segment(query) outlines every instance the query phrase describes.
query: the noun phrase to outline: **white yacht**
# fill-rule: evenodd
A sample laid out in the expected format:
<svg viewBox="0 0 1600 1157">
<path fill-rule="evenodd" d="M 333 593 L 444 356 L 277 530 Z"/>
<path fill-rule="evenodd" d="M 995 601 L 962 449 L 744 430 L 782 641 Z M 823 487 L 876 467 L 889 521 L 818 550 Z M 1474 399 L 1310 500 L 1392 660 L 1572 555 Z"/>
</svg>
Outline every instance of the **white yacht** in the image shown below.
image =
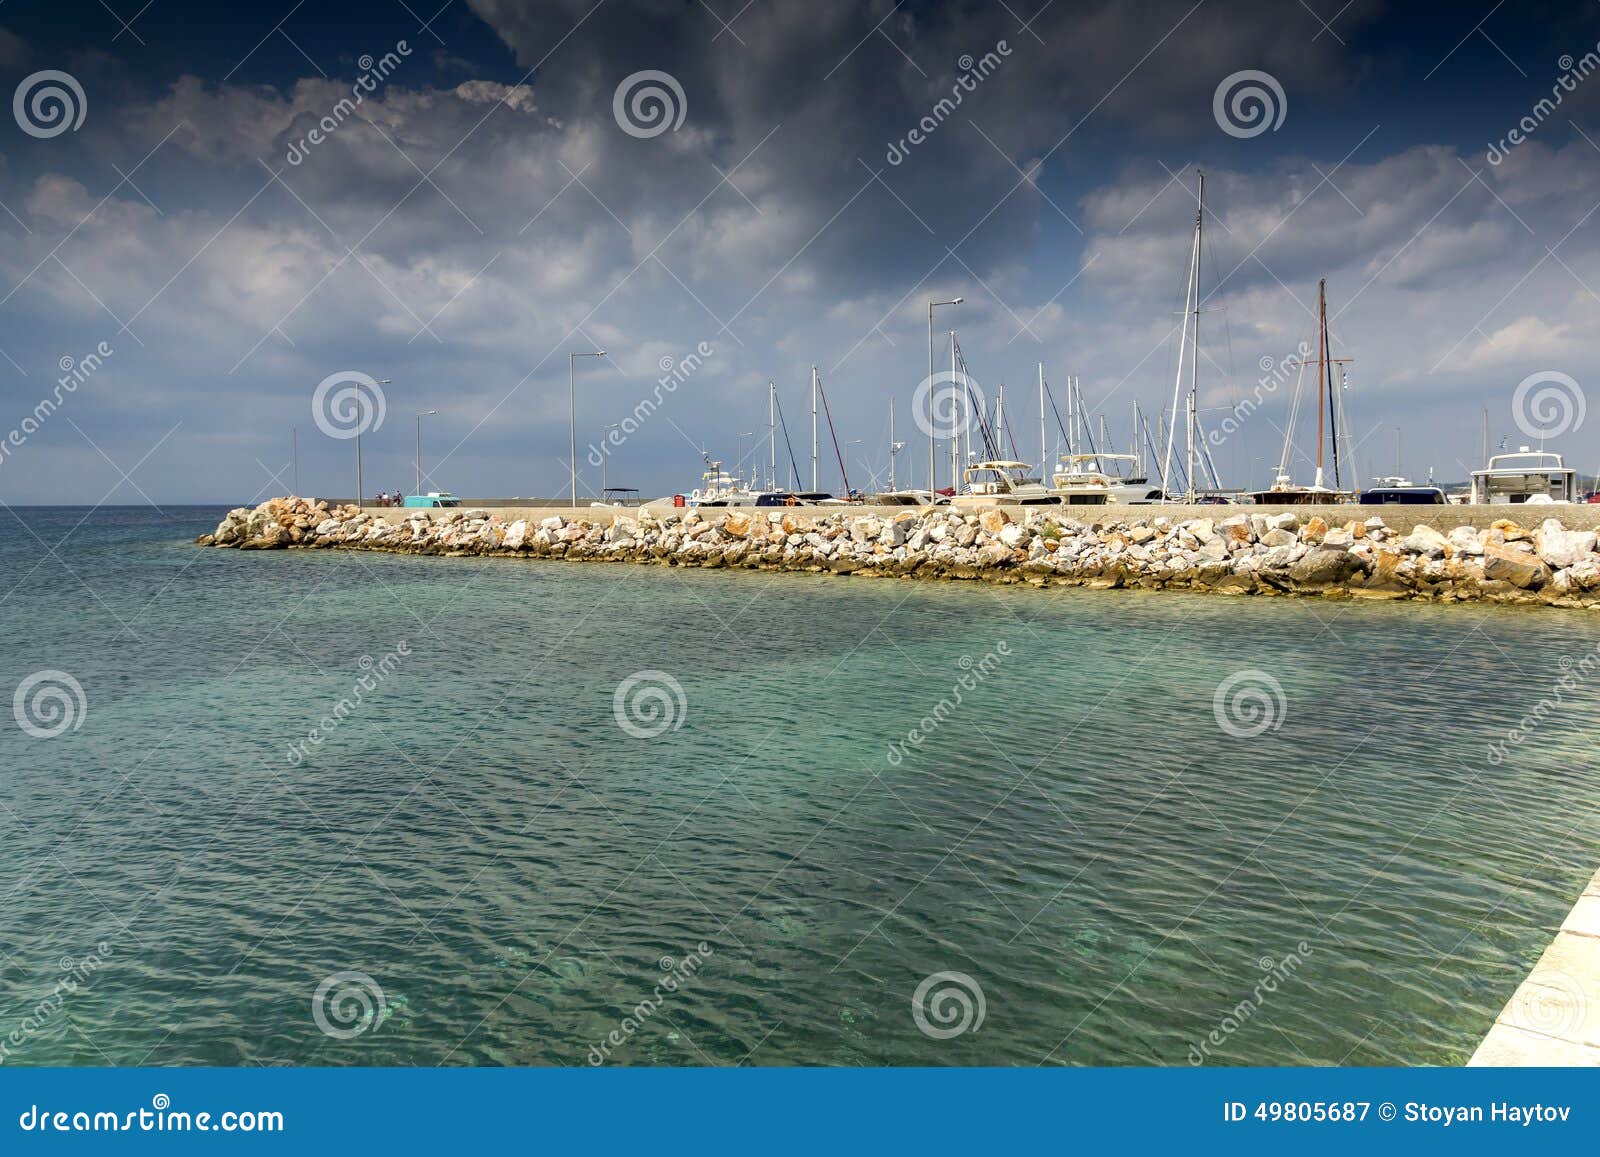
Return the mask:
<svg viewBox="0 0 1600 1157">
<path fill-rule="evenodd" d="M 868 505 L 897 506 L 922 506 L 947 504 L 950 500 L 943 495 L 923 489 L 898 489 L 869 494 L 866 501 Z"/>
<path fill-rule="evenodd" d="M 757 506 L 758 492 L 752 490 L 740 479 L 724 471 L 722 461 L 707 460 L 708 469 L 702 474 L 702 486 L 692 491 L 686 505 L 699 507 Z"/>
<path fill-rule="evenodd" d="M 1561 455 L 1553 452 L 1537 451 L 1522 445 L 1517 452 L 1490 456 L 1486 467 L 1471 473 L 1472 484 L 1469 501 L 1473 504 L 1570 504 L 1578 500 L 1578 471 L 1565 465 Z"/>
<path fill-rule="evenodd" d="M 1052 475 L 1052 490 L 1067 505 L 1144 504 L 1161 501 L 1163 495 L 1161 488 L 1150 484 L 1146 478 L 1121 476 L 1110 472 L 1109 464 L 1123 462 L 1135 467 L 1139 457 L 1133 454 L 1104 453 L 1100 454 L 1067 454 L 1060 458 L 1059 467 Z"/>
<path fill-rule="evenodd" d="M 1062 498 L 1049 490 L 1038 478 L 1028 477 L 1029 463 L 1012 460 L 987 460 L 974 463 L 963 471 L 964 488 L 950 499 L 951 505 L 976 508 L 1015 505 L 1037 505 L 1058 504 Z"/>
</svg>

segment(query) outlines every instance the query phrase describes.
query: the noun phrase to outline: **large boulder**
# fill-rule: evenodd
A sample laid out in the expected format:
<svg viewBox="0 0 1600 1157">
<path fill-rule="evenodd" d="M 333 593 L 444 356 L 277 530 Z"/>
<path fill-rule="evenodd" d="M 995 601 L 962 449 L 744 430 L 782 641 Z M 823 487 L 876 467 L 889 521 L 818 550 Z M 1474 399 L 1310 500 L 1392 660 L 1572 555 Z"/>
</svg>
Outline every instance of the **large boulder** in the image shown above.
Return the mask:
<svg viewBox="0 0 1600 1157">
<path fill-rule="evenodd" d="M 1290 568 L 1290 577 L 1295 583 L 1308 586 L 1325 586 L 1339 584 L 1364 571 L 1361 559 L 1345 549 L 1323 545 L 1313 548 Z"/>
<path fill-rule="evenodd" d="M 1533 590 L 1541 588 L 1549 582 L 1552 573 L 1538 555 L 1518 550 L 1511 546 L 1490 542 L 1485 544 L 1483 571 L 1487 580 L 1502 581 L 1522 590 Z"/>
<path fill-rule="evenodd" d="M 981 511 L 978 517 L 978 523 L 982 531 L 990 535 L 997 535 L 1010 520 L 1005 511 L 998 508 L 990 508 Z"/>
<path fill-rule="evenodd" d="M 1437 558 L 1453 553 L 1454 549 L 1449 539 L 1435 528 L 1424 525 L 1416 525 L 1408 537 L 1401 542 L 1403 550 L 1429 558 Z"/>
<path fill-rule="evenodd" d="M 1549 519 L 1535 532 L 1534 541 L 1540 559 L 1553 569 L 1570 567 L 1587 558 L 1595 552 L 1597 540 L 1596 531 L 1567 531 L 1558 520 Z"/>
</svg>

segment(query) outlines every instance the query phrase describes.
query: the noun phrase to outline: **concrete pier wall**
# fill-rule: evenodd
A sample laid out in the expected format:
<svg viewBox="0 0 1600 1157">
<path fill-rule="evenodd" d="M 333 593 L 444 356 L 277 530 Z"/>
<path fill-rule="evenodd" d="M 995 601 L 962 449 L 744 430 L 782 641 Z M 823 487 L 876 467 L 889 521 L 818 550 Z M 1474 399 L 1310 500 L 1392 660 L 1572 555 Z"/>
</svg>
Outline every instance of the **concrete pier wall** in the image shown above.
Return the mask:
<svg viewBox="0 0 1600 1157">
<path fill-rule="evenodd" d="M 1331 526 L 1378 516 L 1391 527 L 1409 531 L 1414 525 L 1426 525 L 1447 533 L 1458 525 L 1483 530 L 1499 519 L 1507 519 L 1532 530 L 1547 518 L 1556 518 L 1571 530 L 1600 530 L 1600 505 L 1393 506 L 1343 505 L 1331 506 L 1203 505 L 1173 505 L 1161 506 L 1005 507 L 1013 519 L 1020 519 L 1026 511 L 1046 509 L 1086 523 L 1166 517 L 1175 522 L 1196 518 L 1224 519 L 1239 514 L 1272 514 L 1291 510 L 1306 519 L 1318 514 Z M 609 526 L 618 508 L 581 506 L 486 506 L 496 518 L 508 521 L 523 519 L 536 522 L 549 516 L 578 517 Z M 896 513 L 930 509 L 925 507 L 828 506 L 793 508 L 798 517 L 838 514 L 890 516 Z M 362 510 L 398 525 L 412 512 L 403 508 L 366 507 Z M 668 503 L 645 504 L 655 518 L 689 514 L 694 508 L 674 508 Z M 721 517 L 729 508 L 707 508 L 700 511 L 703 518 Z M 736 508 L 750 514 L 782 512 L 785 508 Z M 625 507 L 621 513 L 636 518 L 642 507 Z M 459 509 L 474 509 L 466 503 Z"/>
</svg>

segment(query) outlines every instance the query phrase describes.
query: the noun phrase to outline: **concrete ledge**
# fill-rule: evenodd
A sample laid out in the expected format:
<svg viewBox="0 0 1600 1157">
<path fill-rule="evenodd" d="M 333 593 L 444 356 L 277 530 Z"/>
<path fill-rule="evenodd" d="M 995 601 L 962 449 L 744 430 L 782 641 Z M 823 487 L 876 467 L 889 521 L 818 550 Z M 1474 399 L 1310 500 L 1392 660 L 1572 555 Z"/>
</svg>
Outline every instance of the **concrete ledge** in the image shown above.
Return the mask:
<svg viewBox="0 0 1600 1157">
<path fill-rule="evenodd" d="M 1521 1066 L 1600 1067 L 1600 873 L 1595 875 L 1561 926 L 1561 930 L 1505 1006 L 1469 1062 L 1473 1066 Z"/>
<path fill-rule="evenodd" d="M 1532 530 L 1547 518 L 1557 518 L 1568 530 L 1600 530 L 1600 504 L 1549 505 L 1407 506 L 1336 505 L 1330 506 L 1250 505 L 1177 505 L 1004 507 L 1013 520 L 1020 520 L 1027 511 L 1043 509 L 1086 523 L 1147 519 L 1164 516 L 1176 522 L 1197 518 L 1225 519 L 1238 514 L 1272 514 L 1291 511 L 1306 519 L 1318 514 L 1331 525 L 1378 516 L 1395 529 L 1407 532 L 1415 525 L 1427 525 L 1446 533 L 1459 525 L 1481 530 L 1504 518 Z M 581 518 L 608 526 L 618 512 L 636 519 L 645 508 L 657 519 L 690 513 L 697 508 L 675 508 L 669 503 L 649 502 L 641 506 L 620 508 L 560 505 L 475 507 L 465 501 L 459 509 L 489 509 L 494 516 L 508 521 L 523 519 L 535 522 L 553 515 Z M 890 517 L 897 513 L 931 509 L 911 506 L 825 506 L 788 508 L 734 508 L 751 514 L 788 510 L 801 517 L 822 517 L 843 512 L 858 516 Z M 416 511 L 406 508 L 364 507 L 364 511 L 397 524 Z M 730 508 L 705 508 L 698 510 L 703 518 L 719 517 Z M 434 517 L 451 511 L 432 510 Z"/>
</svg>

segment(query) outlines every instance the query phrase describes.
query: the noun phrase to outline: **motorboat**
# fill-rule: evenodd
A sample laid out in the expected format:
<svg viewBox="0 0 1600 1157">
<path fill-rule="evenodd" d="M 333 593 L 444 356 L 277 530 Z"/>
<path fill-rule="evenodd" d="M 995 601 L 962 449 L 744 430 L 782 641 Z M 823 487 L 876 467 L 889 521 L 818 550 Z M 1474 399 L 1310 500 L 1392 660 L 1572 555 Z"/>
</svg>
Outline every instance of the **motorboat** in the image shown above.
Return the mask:
<svg viewBox="0 0 1600 1157">
<path fill-rule="evenodd" d="M 1537 451 L 1523 445 L 1517 452 L 1490 456 L 1485 468 L 1472 471 L 1471 504 L 1569 504 L 1577 501 L 1578 470 L 1566 466 L 1561 455 L 1553 452 Z"/>
<path fill-rule="evenodd" d="M 975 462 L 963 471 L 964 488 L 952 497 L 951 503 L 956 506 L 976 508 L 1015 505 L 1052 505 L 1061 503 L 1061 497 L 1050 490 L 1038 478 L 1028 476 L 1029 464 L 1021 461 L 997 459 Z"/>
<path fill-rule="evenodd" d="M 1386 476 L 1375 479 L 1372 485 L 1359 493 L 1356 500 L 1362 505 L 1445 505 L 1448 500 L 1442 488 L 1432 485 L 1417 485 L 1402 476 Z"/>
<path fill-rule="evenodd" d="M 765 491 L 756 494 L 753 505 L 761 507 L 781 507 L 839 505 L 849 505 L 844 501 L 824 492 Z"/>
<path fill-rule="evenodd" d="M 867 495 L 867 505 L 894 506 L 923 506 L 944 504 L 948 503 L 948 499 L 936 493 L 923 489 L 910 489 L 906 490 L 893 490 Z"/>
<path fill-rule="evenodd" d="M 1111 463 L 1124 462 L 1134 465 L 1138 462 L 1138 455 L 1117 453 L 1065 454 L 1060 459 L 1060 468 L 1052 474 L 1052 489 L 1067 505 L 1146 504 L 1162 501 L 1163 493 L 1160 487 L 1151 485 L 1144 477 L 1125 477 L 1110 473 L 1106 466 Z"/>
<path fill-rule="evenodd" d="M 708 469 L 702 474 L 702 486 L 693 490 L 687 498 L 687 505 L 697 507 L 712 507 L 716 508 L 757 505 L 758 492 L 752 490 L 741 480 L 723 470 L 722 461 L 708 460 Z"/>
</svg>

